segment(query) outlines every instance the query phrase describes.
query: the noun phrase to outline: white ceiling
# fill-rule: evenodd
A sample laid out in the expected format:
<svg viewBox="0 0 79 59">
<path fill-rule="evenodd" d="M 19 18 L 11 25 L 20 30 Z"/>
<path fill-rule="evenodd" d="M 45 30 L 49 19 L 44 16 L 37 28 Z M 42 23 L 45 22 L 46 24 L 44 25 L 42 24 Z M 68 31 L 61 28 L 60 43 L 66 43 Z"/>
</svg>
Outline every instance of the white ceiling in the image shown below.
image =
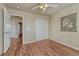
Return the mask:
<svg viewBox="0 0 79 59">
<path fill-rule="evenodd" d="M 15 9 L 28 12 L 39 14 L 48 15 L 52 15 L 57 12 L 62 10 L 63 9 L 73 5 L 72 3 L 47 3 L 51 6 L 55 5 L 54 4 L 59 6 L 54 8 L 55 7 L 50 8 L 52 7 L 48 7 L 45 13 L 42 13 L 40 9 L 39 8 L 35 9 L 31 9 L 34 7 L 38 5 L 38 3 L 7 3 L 5 4 L 8 8 Z"/>
</svg>

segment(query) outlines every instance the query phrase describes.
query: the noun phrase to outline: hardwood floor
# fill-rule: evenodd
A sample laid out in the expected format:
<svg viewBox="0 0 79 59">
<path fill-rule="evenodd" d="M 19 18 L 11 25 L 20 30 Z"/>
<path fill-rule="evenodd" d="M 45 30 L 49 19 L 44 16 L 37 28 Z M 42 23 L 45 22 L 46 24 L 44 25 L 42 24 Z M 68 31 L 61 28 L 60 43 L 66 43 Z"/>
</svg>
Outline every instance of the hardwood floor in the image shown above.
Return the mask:
<svg viewBox="0 0 79 59">
<path fill-rule="evenodd" d="M 12 56 L 16 55 L 17 51 L 19 50 L 21 45 L 22 45 L 21 38 L 17 38 L 19 39 L 15 39 L 12 43 L 10 47 L 6 53 L 1 55 L 10 56 L 8 55 Z"/>
<path fill-rule="evenodd" d="M 14 52 L 10 51 L 9 51 L 8 55 L 7 53 L 4 55 L 12 56 L 10 55 L 14 56 L 12 55 L 19 56 L 79 56 L 79 50 L 76 50 L 72 48 L 66 46 L 56 42 L 48 39 L 49 40 L 45 39 L 47 40 L 43 40 L 36 42 L 28 44 L 22 45 L 20 47 L 15 54 L 15 50 Z"/>
</svg>

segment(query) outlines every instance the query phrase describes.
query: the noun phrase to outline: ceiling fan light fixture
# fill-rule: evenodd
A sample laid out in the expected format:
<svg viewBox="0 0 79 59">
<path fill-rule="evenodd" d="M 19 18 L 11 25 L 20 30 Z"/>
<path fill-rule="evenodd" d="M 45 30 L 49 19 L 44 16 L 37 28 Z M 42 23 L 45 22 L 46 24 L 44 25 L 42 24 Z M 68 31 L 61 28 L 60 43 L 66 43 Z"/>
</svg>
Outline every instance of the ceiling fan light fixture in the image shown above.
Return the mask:
<svg viewBox="0 0 79 59">
<path fill-rule="evenodd" d="M 43 9 L 44 10 L 46 10 L 45 6 Z"/>
<path fill-rule="evenodd" d="M 43 9 L 43 6 L 41 4 L 40 9 Z"/>
<path fill-rule="evenodd" d="M 46 9 L 48 6 L 46 3 L 45 5 Z"/>
</svg>

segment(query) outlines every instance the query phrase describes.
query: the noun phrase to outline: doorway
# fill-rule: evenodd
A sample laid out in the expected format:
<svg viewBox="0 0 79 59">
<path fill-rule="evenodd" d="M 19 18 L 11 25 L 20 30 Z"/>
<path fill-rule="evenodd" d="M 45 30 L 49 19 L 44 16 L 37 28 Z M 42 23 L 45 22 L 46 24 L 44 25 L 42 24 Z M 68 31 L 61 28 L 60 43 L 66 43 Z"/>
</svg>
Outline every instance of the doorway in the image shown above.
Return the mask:
<svg viewBox="0 0 79 59">
<path fill-rule="evenodd" d="M 23 18 L 21 16 L 17 16 L 11 15 L 10 19 L 11 25 L 11 45 L 14 44 L 15 41 L 19 39 L 20 39 L 22 45 L 23 33 L 23 21 L 22 23 Z"/>
<path fill-rule="evenodd" d="M 18 22 L 19 26 L 19 38 L 21 38 L 21 43 L 22 45 L 22 40 L 23 36 L 22 31 L 22 25 L 23 27 L 22 22 Z"/>
</svg>

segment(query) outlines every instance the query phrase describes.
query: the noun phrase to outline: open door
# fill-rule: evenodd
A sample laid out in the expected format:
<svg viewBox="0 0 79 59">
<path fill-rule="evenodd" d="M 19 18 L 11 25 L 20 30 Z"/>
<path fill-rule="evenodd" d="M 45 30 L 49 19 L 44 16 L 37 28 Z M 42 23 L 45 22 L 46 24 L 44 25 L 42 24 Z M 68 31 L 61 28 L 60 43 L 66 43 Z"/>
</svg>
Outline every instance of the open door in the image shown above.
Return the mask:
<svg viewBox="0 0 79 59">
<path fill-rule="evenodd" d="M 10 17 L 7 9 L 5 7 L 4 9 L 4 53 L 6 53 L 6 52 L 10 46 Z"/>
</svg>

